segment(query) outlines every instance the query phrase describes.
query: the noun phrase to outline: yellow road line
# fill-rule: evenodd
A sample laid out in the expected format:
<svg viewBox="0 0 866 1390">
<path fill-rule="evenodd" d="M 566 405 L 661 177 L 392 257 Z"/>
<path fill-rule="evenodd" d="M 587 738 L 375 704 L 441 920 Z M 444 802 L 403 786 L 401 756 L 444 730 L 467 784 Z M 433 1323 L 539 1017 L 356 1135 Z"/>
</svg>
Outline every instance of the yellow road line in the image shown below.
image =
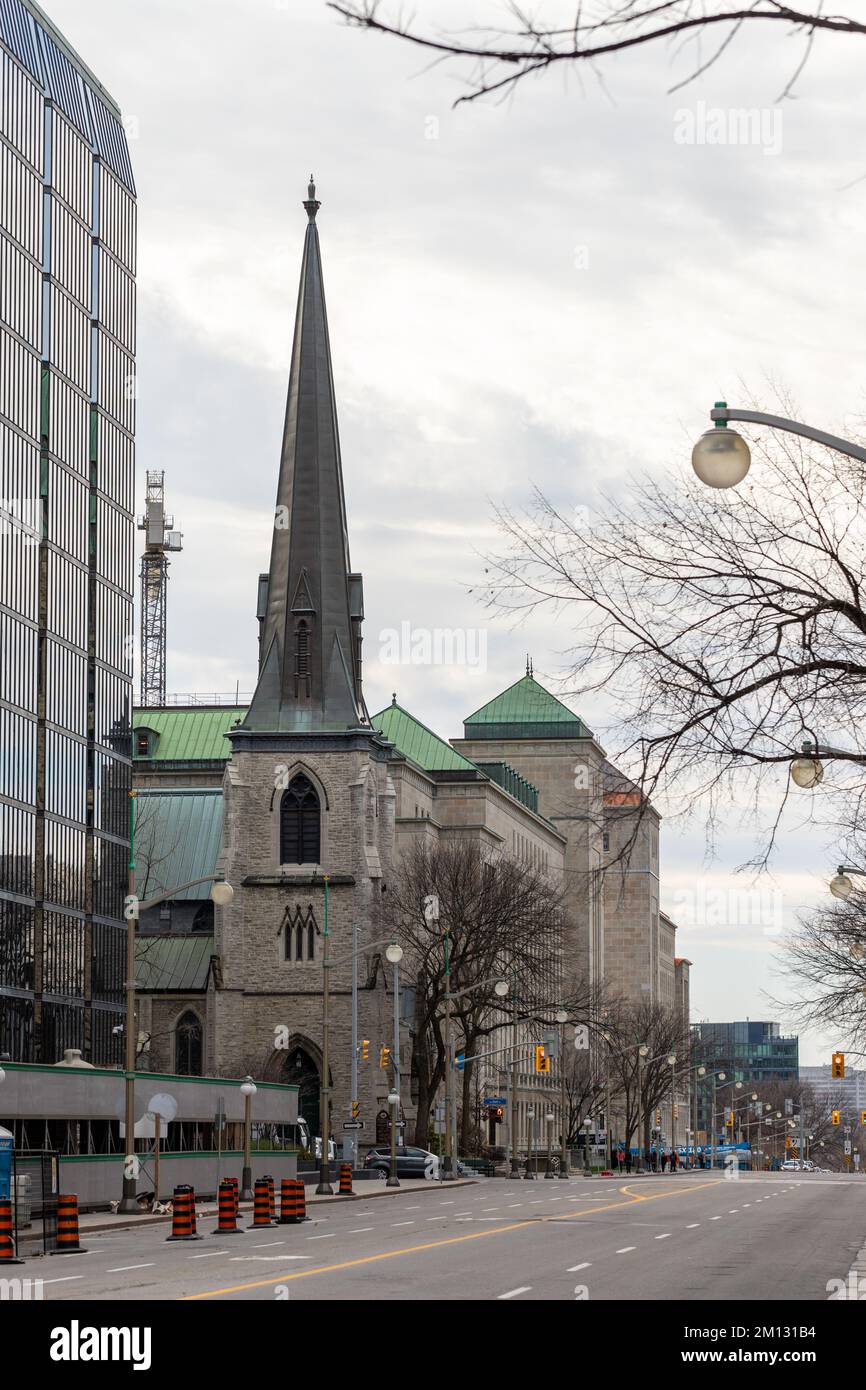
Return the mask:
<svg viewBox="0 0 866 1390">
<path fill-rule="evenodd" d="M 716 1185 L 722 1180 L 718 1179 L 644 1197 L 630 1193 L 626 1187 L 618 1190 L 628 1196 L 628 1200 L 591 1208 L 525 1220 L 479 1232 L 466 1234 L 392 1251 L 387 1251 L 317 1268 L 291 1272 L 271 1278 L 185 1296 L 182 1301 L 194 1301 L 276 1285 L 290 1281 L 343 1270 L 433 1249 L 504 1234 L 544 1223 L 555 1223 L 574 1218 L 606 1211 L 624 1209 L 630 1205 L 689 1192 Z"/>
</svg>

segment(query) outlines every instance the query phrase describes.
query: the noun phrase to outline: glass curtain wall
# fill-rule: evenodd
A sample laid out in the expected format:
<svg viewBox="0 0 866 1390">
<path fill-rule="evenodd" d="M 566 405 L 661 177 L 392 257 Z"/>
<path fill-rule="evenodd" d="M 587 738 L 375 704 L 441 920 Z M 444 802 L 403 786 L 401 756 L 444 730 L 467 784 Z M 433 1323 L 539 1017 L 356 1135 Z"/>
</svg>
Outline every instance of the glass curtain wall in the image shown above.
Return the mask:
<svg viewBox="0 0 866 1390">
<path fill-rule="evenodd" d="M 136 202 L 128 145 L 119 110 L 98 81 L 32 0 L 0 0 L 0 1052 L 17 1061 L 57 1062 L 69 1046 L 97 1064 L 120 1062 L 125 939 L 122 913 L 129 853 L 130 717 L 133 641 Z"/>
</svg>

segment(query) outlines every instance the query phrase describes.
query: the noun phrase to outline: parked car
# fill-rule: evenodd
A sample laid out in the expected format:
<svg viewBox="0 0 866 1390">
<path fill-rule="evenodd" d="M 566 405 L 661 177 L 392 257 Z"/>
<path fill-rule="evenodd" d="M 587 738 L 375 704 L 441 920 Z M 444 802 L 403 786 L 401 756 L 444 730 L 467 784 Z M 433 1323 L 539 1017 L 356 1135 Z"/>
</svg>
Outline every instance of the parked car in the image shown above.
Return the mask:
<svg viewBox="0 0 866 1390">
<path fill-rule="evenodd" d="M 789 1172 L 802 1170 L 799 1160 L 784 1160 L 780 1166 L 781 1170 Z"/>
<path fill-rule="evenodd" d="M 439 1157 L 430 1151 L 415 1146 L 401 1145 L 396 1149 L 397 1178 L 427 1178 L 435 1180 L 439 1177 Z M 377 1172 L 384 1177 L 390 1172 L 391 1154 L 390 1145 L 383 1144 L 373 1148 L 366 1154 L 364 1166 Z M 457 1167 L 458 1176 L 468 1176 L 468 1170 L 458 1160 Z"/>
</svg>

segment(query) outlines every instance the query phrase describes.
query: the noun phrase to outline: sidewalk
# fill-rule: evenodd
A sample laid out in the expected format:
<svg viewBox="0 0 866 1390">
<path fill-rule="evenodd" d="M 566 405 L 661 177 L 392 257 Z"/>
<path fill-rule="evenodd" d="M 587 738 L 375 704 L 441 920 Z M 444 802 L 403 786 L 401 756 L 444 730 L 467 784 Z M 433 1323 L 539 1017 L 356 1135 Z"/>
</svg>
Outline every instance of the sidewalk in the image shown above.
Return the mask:
<svg viewBox="0 0 866 1390">
<path fill-rule="evenodd" d="M 475 1184 L 481 1179 L 473 1178 L 456 1179 L 446 1184 L 422 1179 L 400 1179 L 400 1188 L 390 1188 L 382 1181 L 366 1180 L 357 1184 L 352 1195 L 314 1195 L 318 1180 L 305 1184 L 305 1201 L 307 1207 L 333 1204 L 340 1205 L 376 1197 L 398 1198 L 408 1193 L 413 1195 L 423 1192 L 441 1192 L 443 1188 L 454 1189 Z M 172 1215 L 114 1215 L 108 1210 L 79 1215 L 79 1230 L 82 1238 L 89 1234 L 105 1233 L 171 1223 Z M 32 1230 L 20 1231 L 18 1242 L 22 1246 L 42 1243 L 41 1222 L 36 1221 Z M 217 1217 L 217 1199 L 197 1199 L 196 1206 L 197 1218 Z M 241 1202 L 238 1213 L 252 1215 L 253 1206 L 252 1202 Z"/>
</svg>

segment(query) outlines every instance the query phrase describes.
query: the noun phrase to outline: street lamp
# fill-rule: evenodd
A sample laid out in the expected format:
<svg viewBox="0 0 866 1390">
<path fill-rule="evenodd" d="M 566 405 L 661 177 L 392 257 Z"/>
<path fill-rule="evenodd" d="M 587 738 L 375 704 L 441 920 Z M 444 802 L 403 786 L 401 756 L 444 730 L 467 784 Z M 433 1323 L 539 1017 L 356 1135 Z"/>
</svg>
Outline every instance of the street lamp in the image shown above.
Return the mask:
<svg viewBox="0 0 866 1390">
<path fill-rule="evenodd" d="M 568 1180 L 568 1154 L 567 1141 L 568 1137 L 566 1069 L 565 1060 L 565 1025 L 568 1019 L 568 1012 L 561 1008 L 555 1011 L 555 1020 L 560 1026 L 560 1056 L 559 1060 L 560 1078 L 561 1138 L 561 1151 L 558 1178 Z"/>
<path fill-rule="evenodd" d="M 790 766 L 790 776 L 795 785 L 803 789 L 811 789 L 817 786 L 823 780 L 824 772 L 823 764 L 817 757 L 802 756 L 793 760 Z"/>
<path fill-rule="evenodd" d="M 545 1116 L 547 1131 L 547 1157 L 546 1164 L 545 1179 L 555 1179 L 555 1174 L 553 1168 L 553 1128 L 555 1121 L 555 1116 L 552 1111 L 548 1111 Z"/>
<path fill-rule="evenodd" d="M 694 447 L 692 455 L 692 467 L 701 481 L 712 488 L 731 488 L 741 482 L 748 472 L 751 460 L 750 452 L 744 440 L 727 425 L 730 420 L 749 422 L 764 425 L 813 440 L 861 462 L 866 462 L 866 450 L 846 440 L 804 424 L 762 412 L 729 408 L 726 402 L 718 401 L 710 413 L 715 427 L 706 432 Z"/>
<path fill-rule="evenodd" d="M 249 1074 L 240 1085 L 240 1091 L 244 1098 L 244 1155 L 240 1194 L 238 1200 L 253 1200 L 251 1161 L 251 1113 L 252 1097 L 257 1093 L 257 1087 Z"/>
<path fill-rule="evenodd" d="M 851 879 L 845 872 L 845 866 L 839 866 L 836 875 L 829 883 L 829 888 L 832 895 L 844 901 L 849 898 L 854 889 L 854 885 Z"/>
<path fill-rule="evenodd" d="M 584 1151 L 583 1155 L 584 1169 L 587 1174 L 591 1174 L 591 1168 L 589 1148 L 591 1119 L 591 1116 L 587 1116 L 584 1121 Z"/>
<path fill-rule="evenodd" d="M 399 1187 L 400 1185 L 397 1175 L 397 1131 L 398 1109 L 400 1102 L 399 1092 L 392 1089 L 388 1095 L 387 1100 L 391 1114 L 390 1157 L 390 1167 L 386 1187 Z"/>
<path fill-rule="evenodd" d="M 643 1167 L 642 1160 L 644 1145 L 644 1123 L 643 1082 L 643 1063 L 650 1050 L 646 1044 L 639 1044 L 637 1048 L 638 1058 L 638 1136 L 637 1171 L 641 1172 Z"/>
<path fill-rule="evenodd" d="M 672 1052 L 667 1056 L 667 1061 L 671 1068 L 671 1153 L 674 1153 L 676 1146 L 676 1125 L 675 1114 L 676 1110 L 675 1095 L 675 1072 L 677 1061 L 677 1057 L 676 1053 Z M 673 1166 L 673 1157 L 671 1162 Z"/>
</svg>

